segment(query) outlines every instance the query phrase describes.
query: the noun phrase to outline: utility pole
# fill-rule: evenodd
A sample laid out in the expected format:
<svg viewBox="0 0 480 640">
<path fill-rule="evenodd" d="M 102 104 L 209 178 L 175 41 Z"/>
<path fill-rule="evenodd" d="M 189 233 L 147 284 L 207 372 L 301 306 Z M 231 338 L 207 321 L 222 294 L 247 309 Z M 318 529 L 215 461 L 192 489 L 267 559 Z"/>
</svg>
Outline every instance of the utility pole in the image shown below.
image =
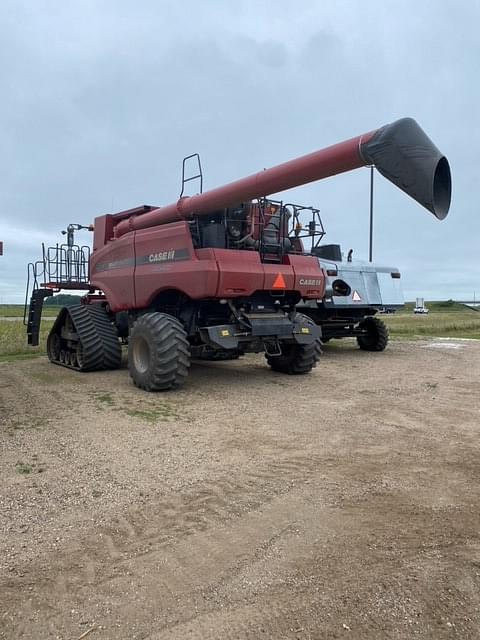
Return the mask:
<svg viewBox="0 0 480 640">
<path fill-rule="evenodd" d="M 369 241 L 369 262 L 373 262 L 373 202 L 374 190 L 373 192 L 374 186 L 374 167 L 373 164 L 370 168 L 370 218 Z"/>
</svg>

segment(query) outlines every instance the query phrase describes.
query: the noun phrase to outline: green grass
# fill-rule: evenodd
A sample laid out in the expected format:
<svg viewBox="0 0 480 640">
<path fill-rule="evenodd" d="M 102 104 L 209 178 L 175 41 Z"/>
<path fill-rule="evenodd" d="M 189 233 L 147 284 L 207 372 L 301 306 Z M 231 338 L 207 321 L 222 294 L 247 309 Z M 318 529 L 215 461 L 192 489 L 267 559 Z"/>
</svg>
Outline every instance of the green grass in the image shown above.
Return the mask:
<svg viewBox="0 0 480 640">
<path fill-rule="evenodd" d="M 0 363 L 5 362 L 13 362 L 33 359 L 38 357 L 44 355 L 44 353 L 37 351 L 32 351 L 32 352 L 13 354 L 0 355 Z"/>
<path fill-rule="evenodd" d="M 405 310 L 391 315 L 386 314 L 381 316 L 389 327 L 392 338 L 435 337 L 452 337 L 475 338 L 480 339 L 480 312 L 468 308 L 462 305 L 448 301 L 425 303 L 431 312 L 427 315 L 413 314 L 413 303 L 407 303 Z M 12 321 L 2 320 L 1 316 L 14 315 L 11 310 L 23 311 L 23 305 L 0 305 L 0 362 L 20 360 L 45 354 L 46 338 L 53 324 L 52 320 L 45 320 L 41 322 L 40 347 L 30 347 L 27 343 L 26 329 L 21 321 Z M 148 411 L 144 412 L 131 413 L 132 417 L 139 417 L 147 421 L 152 422 L 172 414 L 170 408 L 166 407 L 153 412 Z M 55 315 L 58 307 L 44 307 L 44 313 Z M 99 397 L 98 401 L 105 405 L 110 404 L 111 399 Z"/>
<path fill-rule="evenodd" d="M 46 425 L 46 420 L 42 417 L 35 418 L 29 417 L 28 420 L 15 417 L 7 421 L 7 431 L 8 435 L 13 436 L 17 431 L 39 430 L 43 429 Z"/>
<path fill-rule="evenodd" d="M 94 397 L 96 401 L 102 405 L 110 406 L 114 406 L 114 400 L 112 394 L 108 392 L 99 392 L 94 394 Z"/>
<path fill-rule="evenodd" d="M 0 319 L 0 361 L 20 359 L 44 354 L 47 336 L 53 324 L 53 321 L 42 321 L 40 335 L 40 345 L 37 347 L 30 347 L 27 343 L 26 327 L 19 321 L 8 321 Z"/>
<path fill-rule="evenodd" d="M 381 316 L 389 328 L 391 337 L 407 338 L 418 337 L 432 337 L 473 338 L 480 339 L 480 313 L 455 303 L 450 307 L 443 307 L 437 303 L 425 305 L 430 309 L 429 315 L 415 314 L 411 311 L 399 312 L 395 314 Z"/>
<path fill-rule="evenodd" d="M 24 305 L 0 305 L 0 317 L 23 317 L 24 311 Z"/>
<path fill-rule="evenodd" d="M 31 379 L 45 385 L 60 385 L 69 383 L 73 380 L 67 375 L 65 375 L 65 369 L 60 369 L 57 367 L 52 367 L 47 371 L 40 371 L 32 373 L 30 371 L 28 374 Z M 75 386 L 86 381 L 85 376 L 77 376 L 75 379 Z"/>
<path fill-rule="evenodd" d="M 129 409 L 125 411 L 128 416 L 141 419 L 148 423 L 153 424 L 170 417 L 177 417 L 177 415 L 173 407 L 172 407 L 166 403 L 155 404 L 155 409 L 147 409 L 141 410 Z"/>
<path fill-rule="evenodd" d="M 130 401 L 126 400 L 126 404 L 131 407 L 125 406 L 125 398 L 115 397 L 113 393 L 106 391 L 95 391 L 92 395 L 99 410 L 112 409 L 125 415 L 133 418 L 137 418 L 152 425 L 169 419 L 178 417 L 175 407 L 164 401 L 155 400 L 155 403 L 147 406 L 143 402 L 138 409 L 131 406 Z M 120 407 L 118 402 L 120 399 Z"/>
<path fill-rule="evenodd" d="M 36 454 L 35 456 L 34 454 L 32 463 L 27 463 L 20 461 L 16 462 L 15 468 L 18 473 L 22 475 L 28 475 L 32 473 L 42 473 L 45 471 L 45 467 L 44 463 L 38 462 Z"/>
<path fill-rule="evenodd" d="M 17 462 L 16 466 L 16 470 L 19 474 L 23 475 L 27 475 L 31 473 L 33 469 L 31 464 L 21 462 Z"/>
<path fill-rule="evenodd" d="M 471 311 L 477 312 L 469 308 L 462 304 L 456 302 L 452 300 L 445 301 L 430 301 L 432 302 L 425 301 L 425 305 L 429 310 L 430 313 L 461 313 Z M 412 312 L 415 306 L 415 302 L 406 302 L 404 312 Z"/>
<path fill-rule="evenodd" d="M 19 317 L 23 318 L 24 312 L 24 304 L 18 305 L 0 305 L 0 317 Z M 58 313 L 62 307 L 55 305 L 48 306 L 44 305 L 42 313 L 43 317 L 55 317 Z"/>
</svg>

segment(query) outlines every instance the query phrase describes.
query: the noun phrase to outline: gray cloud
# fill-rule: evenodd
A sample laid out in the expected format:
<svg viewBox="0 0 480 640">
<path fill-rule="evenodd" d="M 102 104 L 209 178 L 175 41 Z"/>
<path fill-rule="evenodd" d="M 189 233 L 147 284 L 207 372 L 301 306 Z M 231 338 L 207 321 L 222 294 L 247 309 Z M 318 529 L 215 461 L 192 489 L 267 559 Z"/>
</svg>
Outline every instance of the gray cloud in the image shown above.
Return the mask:
<svg viewBox="0 0 480 640">
<path fill-rule="evenodd" d="M 39 255 L 34 246 L 42 240 L 55 242 L 68 222 L 90 222 L 97 214 L 142 203 L 166 204 L 178 197 L 181 158 L 194 150 L 201 152 L 208 188 L 374 128 L 407 114 L 416 118 L 451 161 L 454 180 L 454 197 L 450 217 L 442 224 L 377 175 L 375 259 L 400 266 L 407 296 L 458 297 L 480 288 L 477 260 L 480 225 L 476 211 L 477 156 L 480 139 L 477 121 L 480 44 L 477 35 L 480 5 L 472 2 L 302 2 L 301 7 L 285 1 L 224 3 L 219 1 L 171 3 L 146 0 L 136 3 L 114 0 L 60 3 L 55 1 L 20 2 L 6 1 L 1 4 L 0 78 L 2 138 L 0 208 L 0 238 L 5 240 L 5 256 L 0 259 L 0 301 L 22 301 L 25 262 Z M 289 198 L 321 207 L 330 241 L 339 241 L 365 258 L 367 250 L 368 170 L 362 170 L 296 189 Z"/>
</svg>

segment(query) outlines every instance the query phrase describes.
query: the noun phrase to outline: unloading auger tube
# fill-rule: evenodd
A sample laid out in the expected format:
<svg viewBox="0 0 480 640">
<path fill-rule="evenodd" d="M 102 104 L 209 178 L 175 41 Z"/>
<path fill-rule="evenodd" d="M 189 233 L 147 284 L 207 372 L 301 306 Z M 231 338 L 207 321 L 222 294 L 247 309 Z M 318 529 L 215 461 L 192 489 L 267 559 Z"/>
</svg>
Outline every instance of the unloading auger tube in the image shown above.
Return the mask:
<svg viewBox="0 0 480 640">
<path fill-rule="evenodd" d="M 210 213 L 243 202 L 281 192 L 288 189 L 373 164 L 381 174 L 441 220 L 447 216 L 451 198 L 451 175 L 448 161 L 414 120 L 410 118 L 403 118 L 378 129 L 268 169 L 201 194 L 181 198 L 176 202 L 143 214 L 119 220 L 114 229 L 115 238 L 129 232 Z"/>
</svg>

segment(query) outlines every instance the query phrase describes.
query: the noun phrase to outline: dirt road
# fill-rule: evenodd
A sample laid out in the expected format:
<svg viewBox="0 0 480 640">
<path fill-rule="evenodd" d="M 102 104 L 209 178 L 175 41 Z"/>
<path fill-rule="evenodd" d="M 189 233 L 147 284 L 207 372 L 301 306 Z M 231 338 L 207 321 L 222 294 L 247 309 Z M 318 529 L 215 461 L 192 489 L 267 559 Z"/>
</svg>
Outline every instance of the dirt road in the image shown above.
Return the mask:
<svg viewBox="0 0 480 640">
<path fill-rule="evenodd" d="M 441 342 L 394 343 L 383 355 L 327 346 L 321 364 L 311 376 L 290 377 L 268 371 L 259 355 L 235 362 L 194 365 L 187 385 L 176 393 L 148 395 L 132 387 L 126 370 L 81 375 L 48 364 L 44 358 L 0 365 L 0 639 L 131 639 L 321 639 L 480 638 L 480 342 Z"/>
</svg>

